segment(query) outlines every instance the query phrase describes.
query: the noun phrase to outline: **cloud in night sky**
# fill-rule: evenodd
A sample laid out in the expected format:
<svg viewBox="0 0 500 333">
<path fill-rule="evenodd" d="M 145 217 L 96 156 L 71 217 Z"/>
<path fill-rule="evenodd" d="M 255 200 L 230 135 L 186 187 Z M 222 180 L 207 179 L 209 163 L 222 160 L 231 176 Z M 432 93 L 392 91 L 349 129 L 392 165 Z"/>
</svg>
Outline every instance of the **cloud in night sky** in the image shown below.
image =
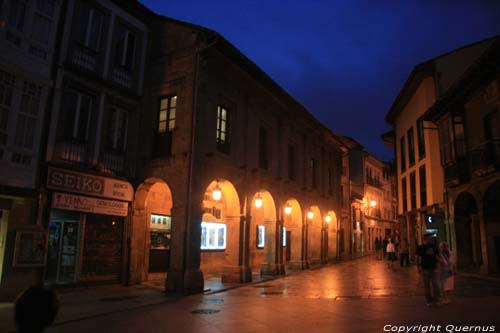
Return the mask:
<svg viewBox="0 0 500 333">
<path fill-rule="evenodd" d="M 290 0 L 286 1 L 272 0 L 239 1 L 235 0 L 191 0 L 177 1 L 141 0 L 145 5 L 163 15 L 201 25 L 217 31 L 230 41 L 300 102 L 322 122 L 336 132 L 353 137 L 366 147 L 368 151 L 381 158 L 390 159 L 393 151 L 383 146 L 380 135 L 391 127 L 383 119 L 414 65 L 461 46 L 496 35 L 500 33 L 500 0 Z"/>
</svg>

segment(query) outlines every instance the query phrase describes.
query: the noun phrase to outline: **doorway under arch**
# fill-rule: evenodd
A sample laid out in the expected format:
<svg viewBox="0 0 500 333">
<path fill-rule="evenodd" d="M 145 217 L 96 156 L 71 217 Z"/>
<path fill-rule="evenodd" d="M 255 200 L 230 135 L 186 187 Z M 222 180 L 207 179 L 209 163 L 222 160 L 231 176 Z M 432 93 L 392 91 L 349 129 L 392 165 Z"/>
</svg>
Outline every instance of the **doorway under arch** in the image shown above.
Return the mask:
<svg viewBox="0 0 500 333">
<path fill-rule="evenodd" d="M 325 257 L 328 261 L 332 261 L 336 260 L 338 248 L 338 223 L 336 213 L 332 210 L 327 212 L 325 219 L 326 225 L 326 252 Z"/>
<path fill-rule="evenodd" d="M 303 269 L 303 244 L 302 240 L 303 228 L 303 215 L 300 203 L 295 199 L 291 198 L 287 200 L 283 209 L 283 234 L 282 238 L 283 262 L 286 269 Z"/>
<path fill-rule="evenodd" d="M 500 181 L 498 181 L 490 186 L 485 195 L 484 200 L 484 213 L 486 240 L 488 260 L 488 271 L 491 273 L 500 273 L 500 198 Z"/>
<path fill-rule="evenodd" d="M 477 217 L 478 209 L 473 195 L 467 192 L 460 193 L 455 202 L 454 209 L 454 218 L 455 228 L 456 246 L 457 268 L 460 270 L 465 271 L 477 269 L 482 262 L 481 245 L 479 226 L 479 222 L 476 218 L 474 222 L 474 217 Z"/>
<path fill-rule="evenodd" d="M 309 210 L 306 214 L 307 220 L 307 236 L 308 234 L 307 243 L 307 261 L 310 266 L 320 265 L 321 261 L 322 235 L 323 219 L 320 210 L 318 206 L 311 206 Z"/>
</svg>

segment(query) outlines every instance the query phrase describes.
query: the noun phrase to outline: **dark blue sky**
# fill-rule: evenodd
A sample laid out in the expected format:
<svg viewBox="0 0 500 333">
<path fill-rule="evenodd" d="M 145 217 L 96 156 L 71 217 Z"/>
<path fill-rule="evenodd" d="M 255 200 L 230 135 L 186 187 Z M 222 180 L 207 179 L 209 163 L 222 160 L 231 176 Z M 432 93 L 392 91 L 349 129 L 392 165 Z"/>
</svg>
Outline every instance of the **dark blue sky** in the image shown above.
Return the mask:
<svg viewBox="0 0 500 333">
<path fill-rule="evenodd" d="M 336 132 L 353 137 L 366 147 L 368 151 L 381 158 L 390 159 L 393 151 L 385 147 L 379 136 L 390 127 L 383 119 L 413 66 L 422 61 L 466 44 L 492 36 L 500 33 L 500 0 L 277 0 L 185 0 L 181 1 L 163 0 L 141 0 L 152 10 L 167 16 L 204 26 L 218 31 L 265 71 L 321 121 Z"/>
</svg>

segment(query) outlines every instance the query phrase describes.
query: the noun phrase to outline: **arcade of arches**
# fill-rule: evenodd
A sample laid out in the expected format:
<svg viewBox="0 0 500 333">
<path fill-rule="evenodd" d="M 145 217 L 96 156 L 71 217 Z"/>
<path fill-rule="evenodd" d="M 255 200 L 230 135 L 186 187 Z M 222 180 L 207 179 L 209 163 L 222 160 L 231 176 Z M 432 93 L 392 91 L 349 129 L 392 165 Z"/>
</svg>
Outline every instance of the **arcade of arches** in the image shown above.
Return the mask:
<svg viewBox="0 0 500 333">
<path fill-rule="evenodd" d="M 248 282 L 252 280 L 252 274 L 271 275 L 283 274 L 289 269 L 302 269 L 326 263 L 336 258 L 337 252 L 337 218 L 335 212 L 330 209 L 322 212 L 320 205 L 312 205 L 299 202 L 296 198 L 285 198 L 281 200 L 265 188 L 243 196 L 230 181 L 223 179 L 213 179 L 204 190 L 200 204 L 200 212 L 192 215 L 200 217 L 199 229 L 185 227 L 185 213 L 174 201 L 175 194 L 164 180 L 157 178 L 148 178 L 137 188 L 134 201 L 131 237 L 130 282 L 135 283 L 148 280 L 158 280 L 167 278 L 172 265 L 182 266 L 185 254 L 184 245 L 185 233 L 189 230 L 199 230 L 199 267 L 205 277 L 218 276 L 225 282 Z"/>
<path fill-rule="evenodd" d="M 486 190 L 484 197 L 476 196 L 468 192 L 463 192 L 458 195 L 454 203 L 453 214 L 455 242 L 456 246 L 457 268 L 463 271 L 481 271 L 485 273 L 500 273 L 500 181 L 497 181 Z"/>
</svg>

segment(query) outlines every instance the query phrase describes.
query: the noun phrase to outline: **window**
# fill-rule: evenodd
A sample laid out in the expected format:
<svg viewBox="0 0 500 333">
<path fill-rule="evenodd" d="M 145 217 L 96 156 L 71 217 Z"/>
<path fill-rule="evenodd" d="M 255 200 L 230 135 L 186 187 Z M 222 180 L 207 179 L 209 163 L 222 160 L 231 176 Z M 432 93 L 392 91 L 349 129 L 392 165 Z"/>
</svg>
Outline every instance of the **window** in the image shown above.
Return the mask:
<svg viewBox="0 0 500 333">
<path fill-rule="evenodd" d="M 230 121 L 229 112 L 226 108 L 222 106 L 218 106 L 217 111 L 217 119 L 216 140 L 217 150 L 221 152 L 229 153 L 230 148 L 230 143 L 229 139 L 230 133 Z"/>
<path fill-rule="evenodd" d="M 36 5 L 36 13 L 35 11 L 32 27 L 32 34 L 31 38 L 43 44 L 48 44 L 51 35 L 52 23 L 53 18 L 55 10 L 55 0 L 37 0 Z"/>
<path fill-rule="evenodd" d="M 315 159 L 311 157 L 310 162 L 310 167 L 311 181 L 311 185 L 314 190 L 317 186 L 317 163 Z"/>
<path fill-rule="evenodd" d="M 4 145 L 7 144 L 8 132 L 8 124 L 10 109 L 12 105 L 13 90 L 15 85 L 15 76 L 9 73 L 0 70 L 0 144 Z"/>
<path fill-rule="evenodd" d="M 75 139 L 81 141 L 87 141 L 89 137 L 90 124 L 92 111 L 92 98 L 88 95 L 78 92 L 68 92 L 65 97 L 65 129 L 67 138 Z"/>
<path fill-rule="evenodd" d="M 282 230 L 282 247 L 286 247 L 287 245 L 287 231 L 285 227 L 283 227 Z"/>
<path fill-rule="evenodd" d="M 119 109 L 115 109 L 111 111 L 110 119 L 110 123 L 108 127 L 108 139 L 107 141 L 108 145 L 108 149 L 119 152 L 124 152 L 126 147 L 127 142 L 128 124 L 128 112 Z"/>
<path fill-rule="evenodd" d="M 25 2 L 26 1 L 18 0 L 16 1 L 10 1 L 10 8 L 8 20 L 9 26 L 18 31 L 23 33 L 26 15 L 27 8 Z"/>
<path fill-rule="evenodd" d="M 405 139 L 403 135 L 400 140 L 400 163 L 401 173 L 405 171 L 406 169 L 406 156 Z"/>
<path fill-rule="evenodd" d="M 419 119 L 417 122 L 417 126 L 418 146 L 418 153 L 419 159 L 421 159 L 425 157 L 425 146 L 424 127 L 424 123 L 423 119 Z"/>
<path fill-rule="evenodd" d="M 164 97 L 160 99 L 160 104 L 158 116 L 158 122 L 157 133 L 161 133 L 170 132 L 175 128 L 176 110 L 177 100 L 177 96 L 171 96 L 169 97 Z"/>
<path fill-rule="evenodd" d="M 409 160 L 409 165 L 411 166 L 415 164 L 415 153 L 414 138 L 413 127 L 407 131 L 408 148 Z"/>
<path fill-rule="evenodd" d="M 296 159 L 295 148 L 293 145 L 289 145 L 288 148 L 288 178 L 291 180 L 295 180 L 296 178 L 296 174 L 295 170 L 296 166 Z"/>
<path fill-rule="evenodd" d="M 35 134 L 39 109 L 40 105 L 41 87 L 35 84 L 25 81 L 23 85 L 23 90 L 20 109 L 17 118 L 15 138 L 15 145 L 22 148 L 31 149 L 33 148 Z"/>
<path fill-rule="evenodd" d="M 201 222 L 201 250 L 222 250 L 226 249 L 226 238 L 227 228 L 225 224 L 206 222 Z"/>
<path fill-rule="evenodd" d="M 406 179 L 404 176 L 402 179 L 402 200 L 402 205 L 403 213 L 408 211 L 408 207 L 407 205 L 408 201 L 407 192 L 407 184 Z"/>
<path fill-rule="evenodd" d="M 264 248 L 265 244 L 265 226 L 259 225 L 257 227 L 257 248 L 261 248 L 260 249 Z"/>
<path fill-rule="evenodd" d="M 456 159 L 465 157 L 466 151 L 464 121 L 463 116 L 456 116 L 452 117 L 450 116 L 439 123 L 439 138 L 441 149 L 441 163 L 446 166 L 453 163 Z"/>
<path fill-rule="evenodd" d="M 95 51 L 99 51 L 100 47 L 102 30 L 103 26 L 104 17 L 99 11 L 94 8 L 89 7 L 89 5 L 85 3 L 80 3 L 80 7 L 77 14 L 76 27 L 76 39 L 84 46 Z"/>
<path fill-rule="evenodd" d="M 464 117 L 460 116 L 455 116 L 454 119 L 454 143 L 455 153 L 457 158 L 464 158 L 466 155 L 465 129 L 464 124 Z"/>
<path fill-rule="evenodd" d="M 329 168 L 328 169 L 328 194 L 331 195 L 333 194 L 333 171 L 331 167 Z"/>
<path fill-rule="evenodd" d="M 134 68 L 135 63 L 136 45 L 136 35 L 123 25 L 119 25 L 117 33 L 117 40 L 115 48 L 115 64 L 130 70 Z"/>
<path fill-rule="evenodd" d="M 424 165 L 419 168 L 419 172 L 420 192 L 420 207 L 424 207 L 427 206 L 426 179 L 426 172 L 425 165 Z"/>
<path fill-rule="evenodd" d="M 267 170 L 269 166 L 268 153 L 268 133 L 266 129 L 262 127 L 261 127 L 259 131 L 259 168 Z"/>
<path fill-rule="evenodd" d="M 411 205 L 410 209 L 416 209 L 416 186 L 416 179 L 415 172 L 412 172 L 410 175 L 410 192 L 411 198 L 410 196 L 411 201 Z"/>
</svg>

